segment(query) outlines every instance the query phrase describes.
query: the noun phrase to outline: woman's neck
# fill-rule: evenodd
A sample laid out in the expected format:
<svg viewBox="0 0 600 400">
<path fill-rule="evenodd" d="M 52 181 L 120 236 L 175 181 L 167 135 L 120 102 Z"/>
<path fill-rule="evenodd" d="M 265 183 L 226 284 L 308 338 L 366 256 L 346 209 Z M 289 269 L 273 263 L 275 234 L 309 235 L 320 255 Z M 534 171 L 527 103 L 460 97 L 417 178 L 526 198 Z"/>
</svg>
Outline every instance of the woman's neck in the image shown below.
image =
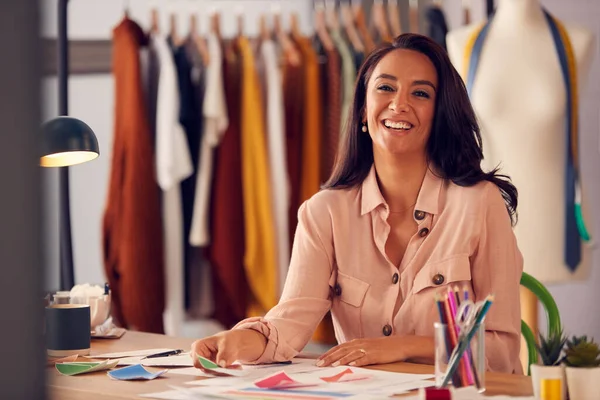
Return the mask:
<svg viewBox="0 0 600 400">
<path fill-rule="evenodd" d="M 374 161 L 380 190 L 391 212 L 404 212 L 412 208 L 416 203 L 419 192 L 426 172 L 428 167 L 426 159 L 424 155 L 405 156 L 398 157 L 374 154 Z"/>
</svg>

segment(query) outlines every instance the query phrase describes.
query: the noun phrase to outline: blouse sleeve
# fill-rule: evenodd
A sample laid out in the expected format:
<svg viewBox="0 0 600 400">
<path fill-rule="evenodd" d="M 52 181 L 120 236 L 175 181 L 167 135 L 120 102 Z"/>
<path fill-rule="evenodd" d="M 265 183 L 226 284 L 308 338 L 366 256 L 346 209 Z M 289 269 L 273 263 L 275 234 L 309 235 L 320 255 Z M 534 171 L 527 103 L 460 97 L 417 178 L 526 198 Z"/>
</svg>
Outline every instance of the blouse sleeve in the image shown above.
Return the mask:
<svg viewBox="0 0 600 400">
<path fill-rule="evenodd" d="M 298 213 L 298 225 L 296 230 L 289 269 L 280 302 L 263 317 L 255 317 L 246 319 L 237 324 L 233 329 L 253 329 L 263 334 L 268 339 L 264 353 L 252 363 L 262 363 L 286 361 L 292 358 L 303 349 L 310 339 L 317 326 L 331 306 L 330 287 L 332 276 L 333 254 L 331 219 L 327 208 L 322 202 L 318 194 L 300 206 Z"/>
<path fill-rule="evenodd" d="M 486 337 L 485 349 L 487 369 L 493 371 L 513 373 L 522 373 L 522 367 L 519 360 L 521 315 L 520 306 L 520 280 L 523 269 L 523 258 L 518 248 L 504 200 L 496 186 L 490 183 L 487 187 L 479 243 L 471 261 L 473 289 L 476 301 L 484 300 L 488 294 L 494 295 L 494 300 L 485 319 Z"/>
</svg>

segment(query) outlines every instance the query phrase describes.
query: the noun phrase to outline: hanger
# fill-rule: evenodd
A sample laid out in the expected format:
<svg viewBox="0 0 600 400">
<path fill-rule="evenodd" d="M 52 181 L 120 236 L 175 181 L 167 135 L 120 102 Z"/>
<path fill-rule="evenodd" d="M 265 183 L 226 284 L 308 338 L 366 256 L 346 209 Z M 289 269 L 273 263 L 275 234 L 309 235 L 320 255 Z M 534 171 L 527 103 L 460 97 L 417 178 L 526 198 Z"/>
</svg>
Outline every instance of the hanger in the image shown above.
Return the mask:
<svg viewBox="0 0 600 400">
<path fill-rule="evenodd" d="M 169 19 L 170 25 L 169 34 L 174 45 L 179 46 L 182 41 L 178 34 L 177 23 L 177 17 L 175 13 L 176 12 L 171 12 Z"/>
<path fill-rule="evenodd" d="M 351 7 L 353 8 L 354 20 L 356 26 L 360 34 L 367 53 L 369 53 L 374 50 L 376 46 L 367 26 L 366 21 L 365 15 L 361 3 L 356 3 Z"/>
<path fill-rule="evenodd" d="M 419 9 L 418 0 L 409 0 L 409 26 L 410 32 L 415 33 L 419 33 Z"/>
<path fill-rule="evenodd" d="M 296 66 L 300 65 L 301 61 L 301 57 L 299 52 L 295 45 L 282 28 L 281 19 L 279 12 L 274 12 L 273 17 L 274 33 L 286 59 L 291 65 Z"/>
<path fill-rule="evenodd" d="M 189 36 L 195 45 L 201 55 L 204 66 L 208 66 L 210 59 L 207 44 L 205 39 L 199 34 L 199 30 L 197 21 L 197 17 L 195 13 L 191 11 L 190 16 L 190 31 Z"/>
<path fill-rule="evenodd" d="M 389 21 L 393 37 L 399 36 L 402 32 L 401 21 L 400 10 L 398 4 L 398 0 L 388 0 L 388 9 Z"/>
<path fill-rule="evenodd" d="M 463 16 L 463 24 L 466 25 L 470 24 L 470 12 L 471 4 L 469 0 L 462 0 Z"/>
<path fill-rule="evenodd" d="M 267 25 L 266 18 L 265 14 L 261 14 L 259 18 L 259 34 L 261 41 L 269 40 L 271 36 L 271 34 Z"/>
<path fill-rule="evenodd" d="M 315 2 L 315 18 L 314 16 L 315 24 L 315 30 L 320 40 L 324 47 L 328 51 L 334 51 L 335 47 L 327 29 L 325 21 L 324 6 L 322 2 Z"/>
<path fill-rule="evenodd" d="M 347 35 L 350 42 L 355 51 L 365 53 L 365 47 L 362 42 L 355 26 L 352 14 L 351 6 L 349 2 L 340 2 L 340 8 L 342 19 L 343 24 Z"/>
<path fill-rule="evenodd" d="M 220 15 L 217 11 L 216 11 L 214 11 L 210 16 L 210 30 L 220 41 L 221 39 Z"/>
<path fill-rule="evenodd" d="M 339 31 L 340 27 L 340 24 L 337 11 L 336 9 L 335 0 L 325 0 L 325 6 L 326 26 L 331 30 Z"/>
<path fill-rule="evenodd" d="M 239 38 L 244 36 L 244 25 L 243 10 L 241 6 L 237 8 L 236 9 L 236 13 L 235 11 L 236 17 L 237 33 L 237 37 Z"/>
<path fill-rule="evenodd" d="M 302 34 L 299 27 L 299 18 L 297 13 L 293 11 L 290 14 L 290 32 L 292 37 L 297 39 L 298 38 L 302 37 Z"/>
<path fill-rule="evenodd" d="M 129 0 L 124 0 L 123 3 L 124 18 L 129 19 Z"/>
<path fill-rule="evenodd" d="M 150 32 L 156 34 L 160 33 L 159 26 L 159 17 L 157 8 L 152 8 L 151 11 L 151 21 Z"/>
<path fill-rule="evenodd" d="M 375 26 L 380 37 L 380 40 L 386 42 L 391 42 L 392 38 L 387 25 L 383 0 L 375 0 L 373 4 L 372 11 L 372 20 Z"/>
</svg>

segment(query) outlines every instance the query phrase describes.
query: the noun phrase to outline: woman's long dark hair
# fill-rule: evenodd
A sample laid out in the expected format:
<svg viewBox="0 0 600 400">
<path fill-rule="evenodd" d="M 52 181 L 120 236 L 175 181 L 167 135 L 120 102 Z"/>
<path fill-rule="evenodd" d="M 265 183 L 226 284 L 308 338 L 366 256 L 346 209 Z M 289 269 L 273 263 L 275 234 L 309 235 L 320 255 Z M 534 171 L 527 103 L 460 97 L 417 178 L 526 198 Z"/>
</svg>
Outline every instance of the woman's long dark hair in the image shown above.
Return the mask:
<svg viewBox="0 0 600 400">
<path fill-rule="evenodd" d="M 427 56 L 435 67 L 438 77 L 438 85 L 434 119 L 430 136 L 427 145 L 427 157 L 440 171 L 442 178 L 450 180 L 459 186 L 472 186 L 484 180 L 492 182 L 498 186 L 506 203 L 512 222 L 516 224 L 517 190 L 506 175 L 498 175 L 498 168 L 486 173 L 481 168 L 481 162 L 483 158 L 482 141 L 479 127 L 463 81 L 453 66 L 445 50 L 434 41 L 425 36 L 416 34 L 402 34 L 391 43 L 386 43 L 371 53 L 364 62 L 359 71 L 355 86 L 354 99 L 332 175 L 322 188 L 337 189 L 353 187 L 362 183 L 368 174 L 373 162 L 373 150 L 371 137 L 360 130 L 365 109 L 367 85 L 374 68 L 385 55 L 396 49 L 406 49 L 419 52 Z"/>
</svg>

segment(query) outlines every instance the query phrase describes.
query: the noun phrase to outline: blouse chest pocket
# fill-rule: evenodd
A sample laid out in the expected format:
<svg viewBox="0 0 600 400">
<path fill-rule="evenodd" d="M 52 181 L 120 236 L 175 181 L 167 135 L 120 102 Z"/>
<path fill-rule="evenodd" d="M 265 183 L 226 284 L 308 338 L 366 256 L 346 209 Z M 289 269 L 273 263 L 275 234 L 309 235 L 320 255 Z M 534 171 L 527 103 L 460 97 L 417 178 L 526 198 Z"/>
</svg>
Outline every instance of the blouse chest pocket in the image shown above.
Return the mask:
<svg viewBox="0 0 600 400">
<path fill-rule="evenodd" d="M 364 336 L 363 335 L 361 316 L 361 310 L 363 306 L 367 291 L 371 287 L 369 283 L 363 281 L 338 271 L 336 283 L 332 289 L 333 293 L 332 312 L 333 321 L 336 326 L 336 332 L 340 343 Z"/>
<path fill-rule="evenodd" d="M 429 288 L 445 287 L 454 283 L 462 282 L 471 280 L 471 275 L 469 258 L 466 254 L 451 257 L 443 260 L 427 263 L 417 274 L 414 280 L 412 291 L 413 295 L 419 293 Z"/>
</svg>

